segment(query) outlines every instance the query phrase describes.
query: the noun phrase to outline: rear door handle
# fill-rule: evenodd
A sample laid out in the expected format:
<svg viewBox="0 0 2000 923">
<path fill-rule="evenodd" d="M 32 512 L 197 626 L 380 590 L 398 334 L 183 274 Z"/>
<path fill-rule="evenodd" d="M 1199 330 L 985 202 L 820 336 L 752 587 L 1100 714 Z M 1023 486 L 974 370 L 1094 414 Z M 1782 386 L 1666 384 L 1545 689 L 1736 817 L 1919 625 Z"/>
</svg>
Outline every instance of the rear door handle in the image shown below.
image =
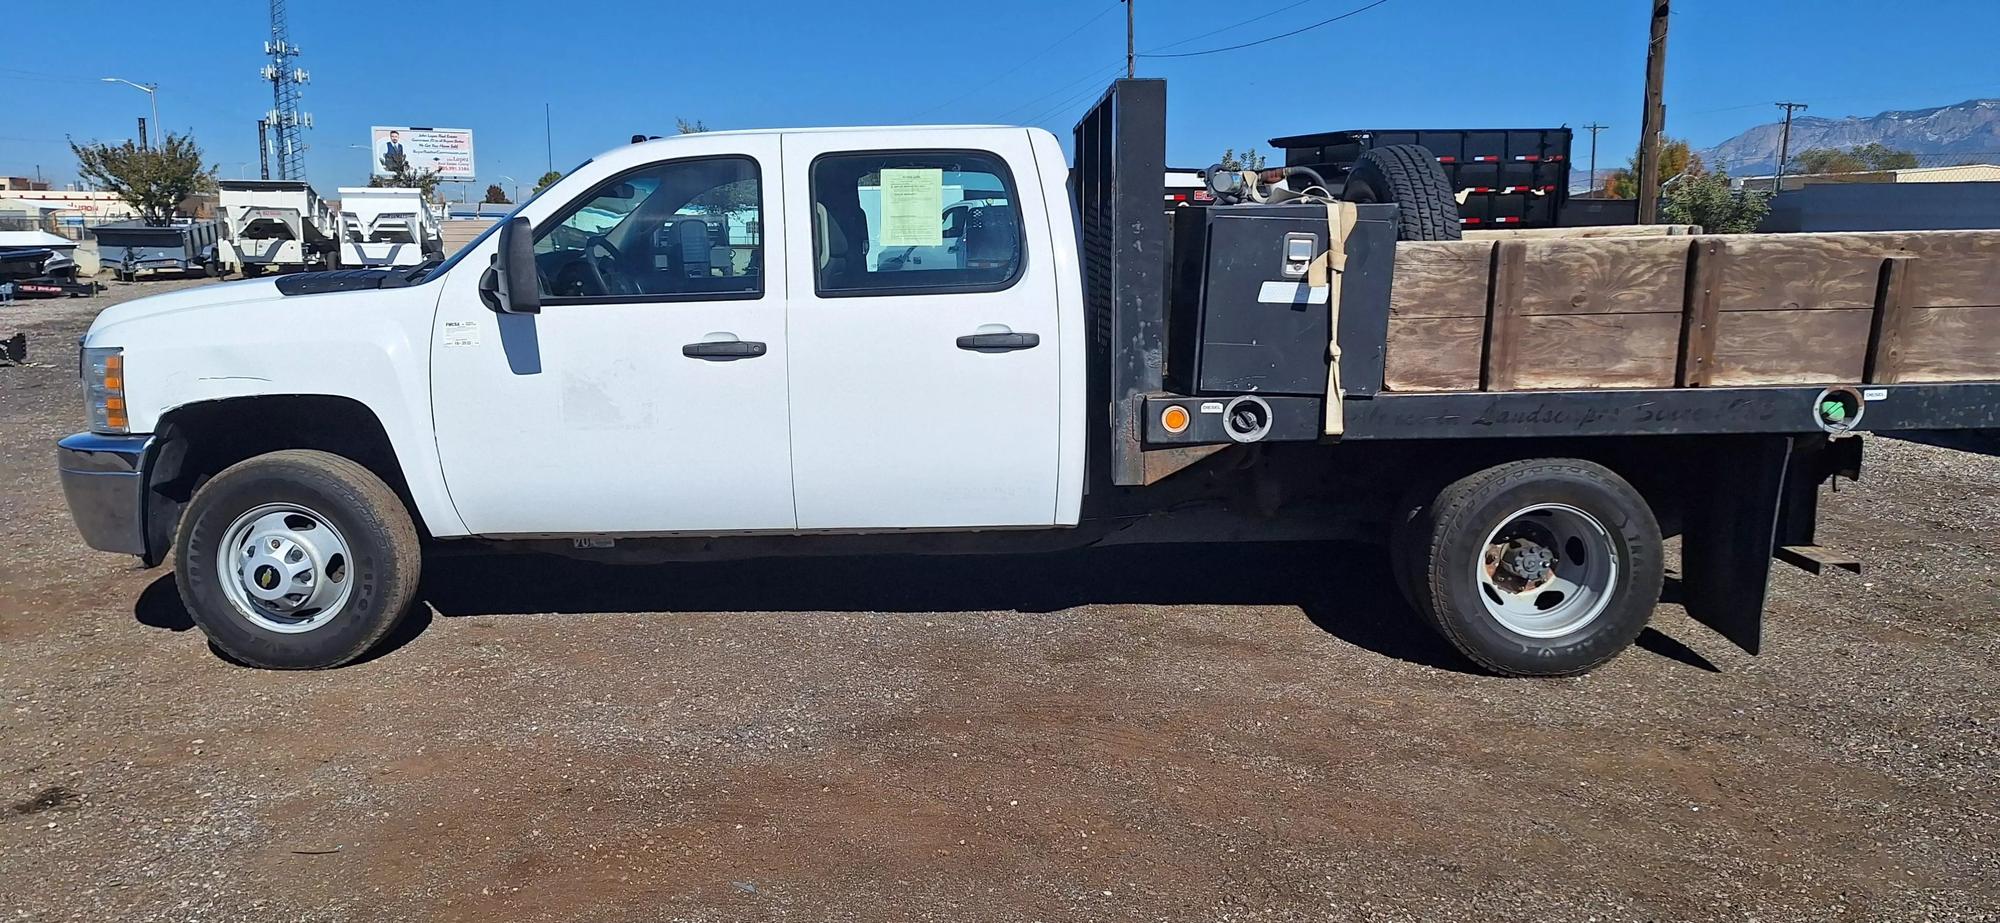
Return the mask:
<svg viewBox="0 0 2000 923">
<path fill-rule="evenodd" d="M 956 341 L 958 348 L 977 352 L 996 353 L 1033 348 L 1039 345 L 1040 339 L 1036 333 L 985 333 L 960 336 Z"/>
<path fill-rule="evenodd" d="M 693 343 L 684 345 L 682 351 L 684 356 L 711 361 L 729 361 L 759 357 L 765 355 L 769 349 L 765 342 L 728 340 Z"/>
</svg>

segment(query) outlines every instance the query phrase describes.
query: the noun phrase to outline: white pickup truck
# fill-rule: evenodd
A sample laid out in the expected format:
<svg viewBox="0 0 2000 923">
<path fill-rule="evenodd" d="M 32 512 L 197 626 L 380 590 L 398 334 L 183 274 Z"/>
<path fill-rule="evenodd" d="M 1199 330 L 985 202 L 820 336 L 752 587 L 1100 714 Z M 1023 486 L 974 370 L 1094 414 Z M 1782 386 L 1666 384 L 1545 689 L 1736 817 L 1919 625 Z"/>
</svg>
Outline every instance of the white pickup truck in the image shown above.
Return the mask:
<svg viewBox="0 0 2000 923">
<path fill-rule="evenodd" d="M 1660 593 L 1662 526 L 1688 534 L 1689 609 L 1754 649 L 1776 510 L 1799 507 L 1851 454 L 1811 412 L 1819 388 L 1395 395 L 1368 377 L 1367 323 L 1380 318 L 1394 237 L 1436 198 L 1361 206 L 1340 303 L 1345 433 L 1323 430 L 1327 398 L 1250 384 L 1222 394 L 1195 381 L 1175 391 L 1169 275 L 1162 84 L 1121 80 L 1079 128 L 1074 172 L 1052 133 L 1023 127 L 915 127 L 701 133 L 631 144 L 584 163 L 449 259 L 412 268 L 346 270 L 222 284 L 144 298 L 103 311 L 81 345 L 91 427 L 61 442 L 57 460 L 74 518 L 91 546 L 158 563 L 177 547 L 177 582 L 188 609 L 216 646 L 247 663 L 280 669 L 338 666 L 368 651 L 413 604 L 424 549 L 455 541 L 629 559 L 871 552 L 981 553 L 1038 550 L 1094 543 L 1391 536 L 1396 577 L 1418 610 L 1474 661 L 1499 673 L 1581 673 L 1618 654 L 1642 629 Z M 1333 240 L 1325 217 L 1270 243 L 1271 269 L 1243 306 L 1319 323 L 1305 379 L 1324 388 L 1327 295 L 1300 281 Z M 1735 484 L 1773 482 L 1699 507 L 1680 502 L 1683 475 L 1713 471 Z M 1686 408 L 1647 424 L 1623 406 Z M 1327 580 L 1366 579 L 1351 564 L 1329 559 Z M 1249 347 L 1211 344 L 1213 368 Z M 1259 178 L 1218 181 L 1224 199 Z"/>
</svg>

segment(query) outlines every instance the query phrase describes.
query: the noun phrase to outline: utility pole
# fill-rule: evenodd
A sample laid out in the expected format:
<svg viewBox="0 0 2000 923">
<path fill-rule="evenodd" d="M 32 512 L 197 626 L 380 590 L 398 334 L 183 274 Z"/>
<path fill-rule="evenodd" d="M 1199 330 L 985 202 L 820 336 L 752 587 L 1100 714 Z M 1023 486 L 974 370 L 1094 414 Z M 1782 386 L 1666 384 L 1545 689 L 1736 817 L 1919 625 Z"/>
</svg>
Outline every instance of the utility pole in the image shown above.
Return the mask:
<svg viewBox="0 0 2000 923">
<path fill-rule="evenodd" d="M 1650 0 L 1652 6 L 1650 36 L 1648 45 L 1645 99 L 1642 120 L 1637 202 L 1638 223 L 1643 225 L 1656 224 L 1659 200 L 1660 162 L 1661 143 L 1664 135 L 1665 109 L 1663 94 L 1671 0 Z"/>
<path fill-rule="evenodd" d="M 552 118 L 550 114 L 550 105 L 545 101 L 545 151 L 547 158 L 546 172 L 553 172 L 552 141 Z"/>
<path fill-rule="evenodd" d="M 1134 8 L 1135 0 L 1122 0 L 1127 8 L 1127 49 L 1126 58 L 1128 79 L 1135 77 L 1135 63 L 1136 59 L 1134 34 L 1135 30 L 1135 17 Z"/>
<path fill-rule="evenodd" d="M 1782 179 L 1785 174 L 1788 161 L 1789 147 L 1789 137 L 1794 111 L 1808 109 L 1807 104 L 1791 102 L 1778 102 L 1777 106 L 1785 110 L 1779 155 L 1772 190 L 1774 196 L 1782 191 Z"/>
<path fill-rule="evenodd" d="M 138 129 L 138 145 L 141 150 L 145 150 L 149 149 L 149 144 L 147 128 L 147 118 L 142 116 L 137 119 Z"/>
<path fill-rule="evenodd" d="M 1594 123 L 1582 126 L 1591 132 L 1590 165 L 1589 180 L 1593 196 L 1598 191 L 1597 176 L 1597 164 L 1598 136 L 1601 131 L 1608 129 L 1609 126 Z"/>
</svg>

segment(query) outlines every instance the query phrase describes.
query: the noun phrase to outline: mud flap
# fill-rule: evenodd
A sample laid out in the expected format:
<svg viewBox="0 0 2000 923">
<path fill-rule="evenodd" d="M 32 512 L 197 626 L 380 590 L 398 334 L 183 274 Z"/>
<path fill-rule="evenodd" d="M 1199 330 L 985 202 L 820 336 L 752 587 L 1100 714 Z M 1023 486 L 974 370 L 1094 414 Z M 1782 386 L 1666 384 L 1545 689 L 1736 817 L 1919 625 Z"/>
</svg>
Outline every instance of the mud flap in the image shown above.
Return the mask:
<svg viewBox="0 0 2000 923">
<path fill-rule="evenodd" d="M 1682 542 L 1682 596 L 1688 614 L 1753 655 L 1760 652 L 1762 619 L 1782 502 L 1793 451 L 1792 436 L 1753 435 L 1711 438 L 1713 451 L 1697 482 L 1690 484 Z"/>
</svg>

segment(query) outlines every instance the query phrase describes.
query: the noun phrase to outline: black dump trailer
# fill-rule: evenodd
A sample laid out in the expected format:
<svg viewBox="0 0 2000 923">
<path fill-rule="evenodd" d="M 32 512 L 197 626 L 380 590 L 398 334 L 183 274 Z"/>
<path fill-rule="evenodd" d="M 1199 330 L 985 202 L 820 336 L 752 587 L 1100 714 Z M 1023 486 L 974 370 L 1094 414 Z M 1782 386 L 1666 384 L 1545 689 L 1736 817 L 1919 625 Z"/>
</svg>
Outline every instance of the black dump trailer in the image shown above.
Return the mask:
<svg viewBox="0 0 2000 923">
<path fill-rule="evenodd" d="M 217 220 L 197 221 L 161 226 L 150 225 L 143 221 L 135 220 L 99 226 L 93 229 L 102 265 L 113 270 L 121 281 L 133 281 L 141 272 L 160 271 L 212 271 L 222 224 Z"/>
<path fill-rule="evenodd" d="M 1336 187 L 1360 157 L 1369 150 L 1398 145 L 1419 145 L 1432 153 L 1459 197 L 1462 222 L 1466 229 L 1557 227 L 1568 193 L 1573 133 L 1567 128 L 1536 129 L 1354 130 L 1273 138 L 1270 144 L 1284 150 L 1286 166 L 1312 167 Z"/>
</svg>

